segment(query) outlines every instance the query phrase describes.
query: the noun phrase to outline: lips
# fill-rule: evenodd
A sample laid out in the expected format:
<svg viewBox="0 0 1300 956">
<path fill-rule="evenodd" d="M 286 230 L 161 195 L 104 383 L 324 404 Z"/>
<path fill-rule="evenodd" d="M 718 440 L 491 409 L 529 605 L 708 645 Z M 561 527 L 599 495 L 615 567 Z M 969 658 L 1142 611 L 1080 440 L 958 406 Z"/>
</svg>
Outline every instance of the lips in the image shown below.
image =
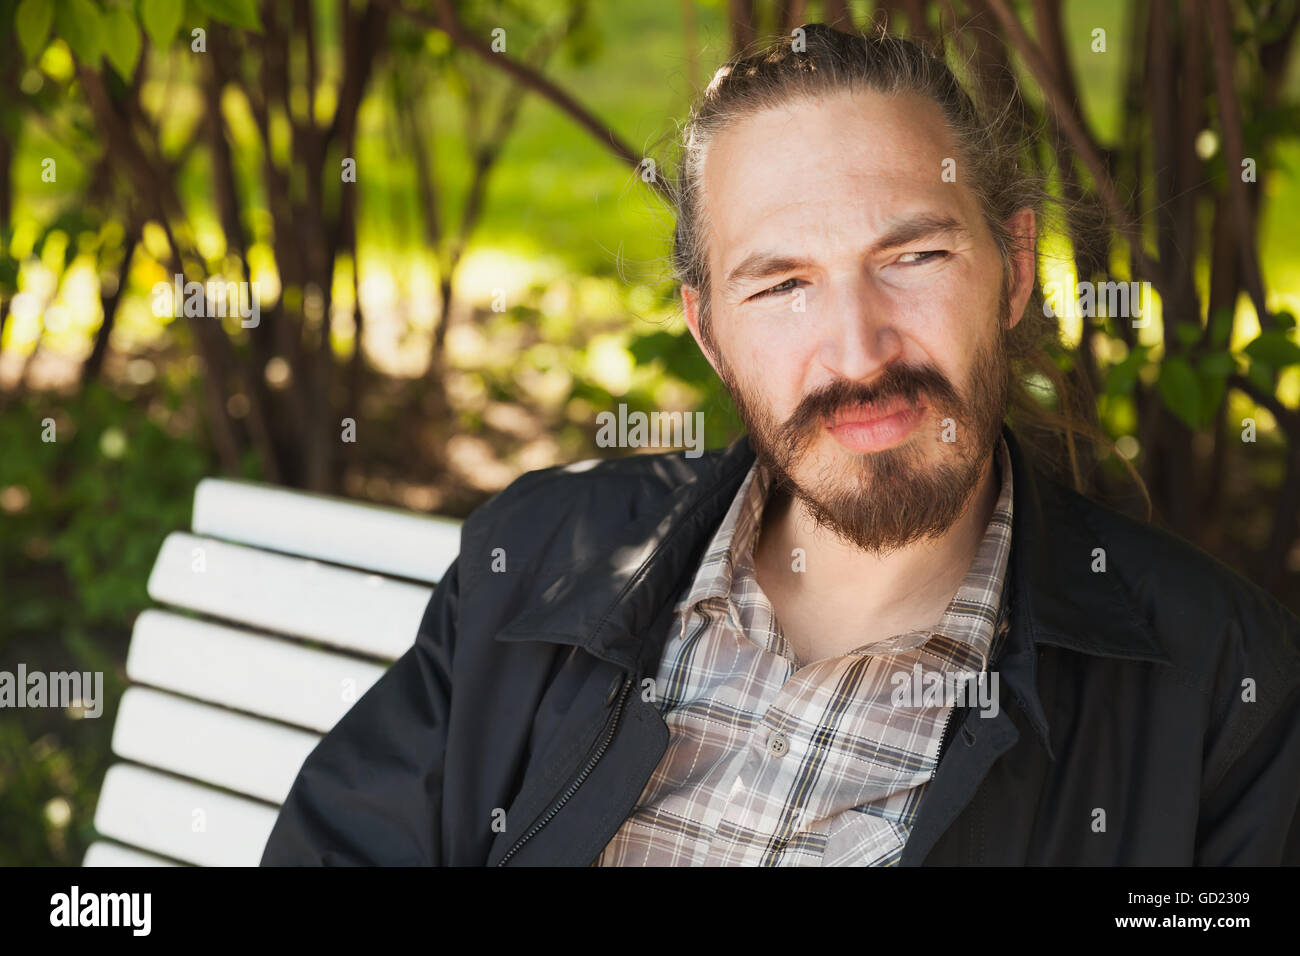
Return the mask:
<svg viewBox="0 0 1300 956">
<path fill-rule="evenodd" d="M 848 450 L 860 454 L 884 450 L 899 444 L 908 438 L 921 422 L 925 412 L 925 404 L 896 396 L 876 402 L 849 406 L 840 409 L 829 419 L 827 427 L 833 437 Z"/>
<path fill-rule="evenodd" d="M 892 396 L 876 402 L 846 406 L 838 409 L 828 422 L 828 427 L 834 428 L 849 425 L 869 425 L 882 422 L 895 415 L 917 409 L 920 402 L 911 402 L 900 396 Z"/>
</svg>

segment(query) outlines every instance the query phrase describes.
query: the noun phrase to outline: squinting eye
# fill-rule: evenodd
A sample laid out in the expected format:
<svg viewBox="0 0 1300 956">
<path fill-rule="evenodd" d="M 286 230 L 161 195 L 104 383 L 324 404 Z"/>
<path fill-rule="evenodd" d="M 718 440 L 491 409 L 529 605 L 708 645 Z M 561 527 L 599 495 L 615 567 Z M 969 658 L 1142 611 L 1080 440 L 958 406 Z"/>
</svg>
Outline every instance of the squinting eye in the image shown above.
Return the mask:
<svg viewBox="0 0 1300 956">
<path fill-rule="evenodd" d="M 758 298 L 770 295 L 773 295 L 792 290 L 794 285 L 787 286 L 787 283 L 798 283 L 800 280 L 792 278 L 783 281 L 783 282 L 771 288 L 756 294 L 750 298 Z"/>
<path fill-rule="evenodd" d="M 947 257 L 949 252 L 942 250 L 932 250 L 934 251 L 911 252 L 905 253 L 900 256 L 898 261 L 907 264 L 916 264 L 933 260 L 934 257 Z M 906 260 L 906 256 L 912 256 L 925 257 L 911 260 Z"/>
</svg>

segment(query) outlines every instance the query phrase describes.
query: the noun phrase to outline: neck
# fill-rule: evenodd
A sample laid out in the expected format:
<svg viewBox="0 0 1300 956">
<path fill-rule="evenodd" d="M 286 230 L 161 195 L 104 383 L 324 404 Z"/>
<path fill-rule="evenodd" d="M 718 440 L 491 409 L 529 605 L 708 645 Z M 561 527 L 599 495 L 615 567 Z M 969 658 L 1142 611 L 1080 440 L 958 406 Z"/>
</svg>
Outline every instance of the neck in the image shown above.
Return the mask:
<svg viewBox="0 0 1300 956">
<path fill-rule="evenodd" d="M 822 609 L 818 616 L 843 626 L 863 629 L 878 639 L 934 624 L 942 615 L 975 556 L 1000 492 L 992 455 L 988 456 L 960 517 L 941 535 L 927 538 L 884 555 L 869 553 L 842 539 L 827 528 L 817 526 L 801 501 L 787 496 L 773 496 L 765 508 L 756 557 L 761 582 L 769 598 L 796 605 Z M 790 574 L 791 555 L 794 548 L 802 548 L 806 557 L 804 573 Z"/>
</svg>

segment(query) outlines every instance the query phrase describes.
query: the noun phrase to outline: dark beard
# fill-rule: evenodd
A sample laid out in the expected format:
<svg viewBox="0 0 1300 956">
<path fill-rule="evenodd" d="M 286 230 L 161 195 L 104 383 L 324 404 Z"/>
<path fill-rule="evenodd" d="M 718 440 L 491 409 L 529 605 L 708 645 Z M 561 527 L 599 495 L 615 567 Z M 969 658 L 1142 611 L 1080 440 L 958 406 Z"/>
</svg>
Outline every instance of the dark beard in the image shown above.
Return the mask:
<svg viewBox="0 0 1300 956">
<path fill-rule="evenodd" d="M 999 438 L 1008 400 L 1007 362 L 1004 340 L 1006 301 L 998 335 L 981 350 L 972 364 L 966 394 L 962 396 L 934 366 L 890 366 L 872 386 L 838 379 L 804 399 L 784 424 L 778 424 L 762 406 L 749 400 L 717 350 L 720 374 L 745 425 L 758 460 L 772 474 L 774 494 L 790 494 L 800 500 L 816 523 L 861 549 L 879 555 L 946 532 L 962 514 L 978 482 L 983 467 Z M 923 394 L 933 415 L 921 428 L 938 428 L 944 418 L 954 420 L 954 442 L 943 442 L 940 433 L 919 432 L 904 444 L 873 453 L 852 455 L 847 466 L 840 464 L 824 469 L 810 486 L 799 485 L 791 473 L 816 438 L 825 432 L 825 423 L 838 409 L 900 397 L 912 402 Z M 939 465 L 928 465 L 919 443 L 927 441 L 939 443 L 945 458 Z"/>
</svg>

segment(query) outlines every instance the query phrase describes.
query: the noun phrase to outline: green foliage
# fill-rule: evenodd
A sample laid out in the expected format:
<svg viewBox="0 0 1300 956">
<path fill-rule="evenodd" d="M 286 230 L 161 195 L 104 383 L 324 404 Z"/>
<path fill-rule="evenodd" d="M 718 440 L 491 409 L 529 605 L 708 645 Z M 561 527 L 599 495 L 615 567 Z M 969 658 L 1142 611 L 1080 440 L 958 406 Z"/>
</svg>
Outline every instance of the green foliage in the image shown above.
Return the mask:
<svg viewBox="0 0 1300 956">
<path fill-rule="evenodd" d="M 1213 350 L 1219 351 L 1227 349 L 1230 340 L 1233 323 L 1233 314 L 1231 309 L 1224 307 L 1215 310 L 1209 321 L 1209 347 Z"/>
<path fill-rule="evenodd" d="M 214 19 L 238 28 L 260 32 L 262 28 L 257 11 L 255 0 L 198 0 L 198 5 Z"/>
<path fill-rule="evenodd" d="M 1201 401 L 1198 422 L 1200 427 L 1207 428 L 1212 426 L 1215 414 L 1221 403 L 1226 392 L 1229 377 L 1236 371 L 1236 362 L 1233 356 L 1226 352 L 1211 352 L 1202 355 L 1196 365 Z"/>
<path fill-rule="evenodd" d="M 726 390 L 690 334 L 686 332 L 676 333 L 660 330 L 635 338 L 629 348 L 637 365 L 658 365 L 683 382 L 694 387 L 701 396 L 698 408 L 705 412 L 705 446 L 712 448 L 724 446 L 744 431 L 743 424 Z"/>
<path fill-rule="evenodd" d="M 1216 413 L 1225 395 L 1229 378 L 1237 371 L 1237 358 L 1225 351 L 1201 351 L 1184 355 L 1167 356 L 1161 364 L 1157 384 L 1158 391 L 1164 404 L 1191 429 L 1212 428 Z M 1143 349 L 1112 368 L 1106 379 L 1106 394 L 1116 395 L 1132 389 L 1138 370 L 1144 362 L 1144 358 L 1134 356 L 1144 355 L 1147 350 Z"/>
<path fill-rule="evenodd" d="M 1280 370 L 1300 363 L 1300 348 L 1289 335 L 1295 326 L 1295 318 L 1289 312 L 1280 312 L 1273 317 L 1277 327 L 1264 330 L 1242 350 L 1242 358 L 1249 363 L 1245 371 L 1246 376 L 1257 388 L 1270 393 L 1275 390 Z"/>
<path fill-rule="evenodd" d="M 119 626 L 147 604 L 144 584 L 165 533 L 186 525 L 195 483 L 211 468 L 210 457 L 190 440 L 175 438 L 136 407 L 94 383 L 74 398 L 41 403 L 32 398 L 0 415 L 0 488 L 14 488 L 30 502 L 17 513 L 6 515 L 6 533 L 0 541 L 0 568 L 25 569 L 22 573 L 53 574 L 68 581 L 78 620 L 89 626 Z M 4 596 L 6 626 L 21 631 L 47 628 L 57 625 L 68 613 L 64 600 L 51 601 L 46 593 L 19 588 Z M 174 414 L 183 398 L 171 394 L 154 400 Z M 43 441 L 52 421 L 54 441 Z M 5 587 L 14 580 L 6 573 Z"/>
<path fill-rule="evenodd" d="M 139 0 L 138 11 L 141 24 L 155 48 L 165 49 L 171 44 L 181 23 L 185 5 L 174 0 Z"/>
<path fill-rule="evenodd" d="M 1146 346 L 1138 345 L 1120 362 L 1111 367 L 1105 379 L 1105 394 L 1112 396 L 1118 396 L 1131 394 L 1138 379 L 1139 370 L 1146 364 L 1150 349 Z"/>
<path fill-rule="evenodd" d="M 13 24 L 26 60 L 35 62 L 53 36 L 63 39 L 81 64 L 96 69 L 104 59 L 124 81 L 130 78 L 142 51 L 142 29 L 154 46 L 161 49 L 171 45 L 186 13 L 187 4 L 180 0 L 117 0 L 105 3 L 94 0 L 22 0 L 15 10 Z M 190 0 L 199 16 L 194 18 L 206 22 L 207 18 L 241 29 L 262 32 L 256 0 Z"/>
<path fill-rule="evenodd" d="M 58 0 L 56 14 L 56 34 L 65 40 L 77 58 L 83 65 L 93 68 L 98 67 L 103 52 L 104 26 L 101 10 L 90 0 Z"/>
<path fill-rule="evenodd" d="M 166 533 L 187 526 L 194 486 L 215 467 L 190 435 L 175 436 L 159 422 L 185 413 L 192 395 L 168 391 L 131 398 L 92 384 L 75 396 L 28 397 L 0 413 L 0 505 L 4 505 L 0 555 L 0 661 L 9 670 L 20 660 L 40 669 L 103 672 L 105 709 L 101 718 L 76 720 L 61 710 L 22 710 L 0 723 L 0 865 L 78 864 L 92 835 L 91 821 L 98 789 L 111 754 L 109 745 L 116 703 L 123 689 L 122 663 L 132 620 L 147 604 L 147 578 Z M 152 414 L 141 412 L 152 401 Z"/>
<path fill-rule="evenodd" d="M 28 60 L 35 60 L 43 50 L 53 25 L 54 15 L 54 0 L 22 0 L 15 13 L 15 26 L 20 44 Z"/>
<path fill-rule="evenodd" d="M 1244 352 L 1256 363 L 1278 370 L 1288 366 L 1300 363 L 1300 346 L 1291 339 L 1285 329 L 1265 330 L 1244 348 Z"/>
<path fill-rule="evenodd" d="M 140 31 L 136 20 L 128 10 L 122 7 L 113 7 L 104 18 L 105 38 L 107 42 L 104 53 L 106 58 L 115 71 L 126 81 L 130 80 L 141 51 L 141 42 Z"/>
<path fill-rule="evenodd" d="M 1165 360 L 1162 364 L 1158 381 L 1159 392 L 1167 407 L 1172 411 L 1190 427 L 1194 428 L 1198 426 L 1201 410 L 1201 392 L 1199 380 L 1187 360 L 1179 355 Z"/>
</svg>

